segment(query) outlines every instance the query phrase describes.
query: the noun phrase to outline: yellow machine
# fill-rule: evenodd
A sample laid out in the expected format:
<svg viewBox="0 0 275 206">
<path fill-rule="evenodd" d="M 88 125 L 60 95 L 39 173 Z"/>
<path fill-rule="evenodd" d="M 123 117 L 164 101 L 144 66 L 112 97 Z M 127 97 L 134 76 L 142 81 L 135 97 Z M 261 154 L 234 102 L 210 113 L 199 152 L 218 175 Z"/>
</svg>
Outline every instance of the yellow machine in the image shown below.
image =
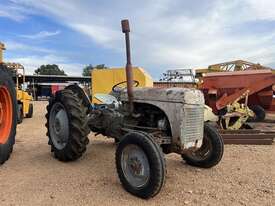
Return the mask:
<svg viewBox="0 0 275 206">
<path fill-rule="evenodd" d="M 31 103 L 32 99 L 32 97 L 27 91 L 27 86 L 25 80 L 25 71 L 24 67 L 20 64 L 16 63 L 11 63 L 3 62 L 3 50 L 5 50 L 5 47 L 3 43 L 0 43 L 0 63 L 2 63 L 9 69 L 10 69 L 15 76 L 16 82 L 16 92 L 18 107 L 17 106 L 18 110 L 17 119 L 20 124 L 23 120 L 23 118 L 31 118 L 33 115 L 33 104 Z"/>
<path fill-rule="evenodd" d="M 91 90 L 93 94 L 97 94 L 101 93 L 106 94 L 112 92 L 112 88 L 117 85 L 120 85 L 125 88 L 126 82 L 126 75 L 125 68 L 112 68 L 110 69 L 93 69 L 91 73 L 91 79 L 92 83 L 91 86 Z M 142 68 L 138 67 L 133 67 L 133 78 L 136 85 L 134 86 L 141 87 L 153 87 L 153 81 L 150 75 L 145 72 Z M 92 97 L 92 103 L 101 103 L 93 96 L 95 95 L 91 95 Z"/>
<path fill-rule="evenodd" d="M 272 70 L 274 74 L 275 74 L 275 73 L 272 68 L 264 66 L 258 63 L 254 63 L 242 60 L 236 60 L 232 61 L 226 62 L 210 65 L 209 64 L 208 68 L 200 68 L 196 69 L 196 78 L 202 78 L 205 73 L 215 72 L 234 71 L 254 70 L 258 70 L 265 69 Z"/>
<path fill-rule="evenodd" d="M 25 71 L 23 66 L 19 64 L 18 63 L 16 67 L 12 66 L 11 68 L 15 68 L 16 70 L 16 88 L 18 107 L 18 123 L 21 123 L 23 120 L 23 118 L 32 118 L 33 114 L 33 105 L 31 102 L 33 99 L 31 95 L 27 92 L 27 86 L 25 82 Z M 20 81 L 22 78 L 22 82 Z"/>
</svg>

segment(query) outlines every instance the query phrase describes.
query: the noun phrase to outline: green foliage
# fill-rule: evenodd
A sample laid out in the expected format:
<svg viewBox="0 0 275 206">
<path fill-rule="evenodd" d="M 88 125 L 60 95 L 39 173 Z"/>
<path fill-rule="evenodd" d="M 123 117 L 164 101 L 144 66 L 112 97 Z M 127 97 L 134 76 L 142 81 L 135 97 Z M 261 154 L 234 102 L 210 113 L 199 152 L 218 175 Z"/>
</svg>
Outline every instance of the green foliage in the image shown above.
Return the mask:
<svg viewBox="0 0 275 206">
<path fill-rule="evenodd" d="M 84 67 L 83 69 L 82 76 L 90 76 L 91 74 L 91 70 L 95 68 L 90 64 L 90 65 Z"/>
<path fill-rule="evenodd" d="M 97 65 L 93 68 L 98 69 L 107 69 L 109 67 L 105 67 L 105 64 L 101 64 Z"/>
<path fill-rule="evenodd" d="M 106 64 L 100 64 L 95 66 L 95 67 L 90 64 L 90 65 L 84 67 L 83 69 L 82 76 L 90 76 L 91 74 L 91 70 L 96 69 L 107 69 L 109 68 L 104 65 Z"/>
<path fill-rule="evenodd" d="M 36 74 L 41 75 L 62 75 L 67 76 L 65 72 L 58 67 L 58 65 L 54 64 L 51 65 L 49 64 L 45 65 L 42 65 L 37 69 L 33 72 Z"/>
</svg>

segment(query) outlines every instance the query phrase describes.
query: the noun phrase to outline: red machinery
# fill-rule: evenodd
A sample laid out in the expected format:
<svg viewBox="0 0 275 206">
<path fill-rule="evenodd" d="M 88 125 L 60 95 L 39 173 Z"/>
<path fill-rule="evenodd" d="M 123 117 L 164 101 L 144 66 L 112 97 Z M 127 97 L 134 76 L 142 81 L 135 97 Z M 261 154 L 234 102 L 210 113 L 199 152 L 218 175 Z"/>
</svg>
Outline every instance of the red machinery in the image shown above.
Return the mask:
<svg viewBox="0 0 275 206">
<path fill-rule="evenodd" d="M 249 107 L 254 107 L 255 105 L 259 105 L 266 110 L 271 110 L 275 111 L 275 102 L 273 99 L 273 86 L 275 83 L 275 76 L 271 70 L 245 70 L 247 71 L 221 72 L 208 73 L 203 76 L 202 83 L 198 86 L 205 93 L 206 104 L 212 108 L 215 113 L 224 108 L 229 104 L 235 101 L 243 95 L 246 94 L 248 95 L 248 101 L 247 103 Z"/>
<path fill-rule="evenodd" d="M 222 72 L 219 68 L 219 72 L 211 72 L 202 74 L 199 83 L 194 82 L 190 85 L 203 91 L 205 98 L 205 103 L 212 108 L 213 112 L 220 117 L 219 121 L 221 128 L 231 130 L 237 130 L 247 126 L 246 122 L 250 119 L 254 119 L 254 121 L 263 121 L 265 118 L 265 111 L 275 111 L 275 97 L 273 100 L 273 91 L 275 83 L 275 74 L 273 74 L 271 70 L 265 67 L 257 68 L 261 66 L 253 68 L 252 66 L 243 68 L 243 70 L 226 71 Z M 185 86 L 183 85 L 175 85 L 177 78 L 170 78 L 169 81 L 153 83 L 155 87 L 162 87 Z"/>
<path fill-rule="evenodd" d="M 275 87 L 275 76 L 269 68 L 260 65 L 242 61 L 235 61 L 222 64 L 218 64 L 215 68 L 217 72 L 212 72 L 215 69 L 199 70 L 199 75 L 200 81 L 198 84 L 194 81 L 193 83 L 188 83 L 188 87 L 192 87 L 201 89 L 204 92 L 206 104 L 211 107 L 214 112 L 220 117 L 218 123 L 221 129 L 220 131 L 226 144 L 272 144 L 275 136 L 275 132 L 271 126 L 266 123 L 252 123 L 246 124 L 246 121 L 251 117 L 256 119 L 253 120 L 260 120 L 265 117 L 265 110 L 275 112 L 275 98 L 273 98 Z M 173 80 L 166 81 L 154 82 L 155 87 L 186 87 L 186 81 L 178 82 Z M 241 67 L 237 65 L 245 65 Z M 260 114 L 260 118 L 256 118 Z"/>
</svg>

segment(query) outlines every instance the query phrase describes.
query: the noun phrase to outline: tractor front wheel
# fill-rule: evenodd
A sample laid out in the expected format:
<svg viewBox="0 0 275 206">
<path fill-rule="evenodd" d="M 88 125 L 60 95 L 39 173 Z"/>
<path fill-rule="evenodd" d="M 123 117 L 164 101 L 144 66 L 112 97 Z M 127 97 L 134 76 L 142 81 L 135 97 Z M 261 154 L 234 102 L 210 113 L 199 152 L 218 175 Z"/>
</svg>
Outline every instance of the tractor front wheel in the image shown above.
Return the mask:
<svg viewBox="0 0 275 206">
<path fill-rule="evenodd" d="M 47 107 L 47 113 L 46 115 L 47 121 L 46 125 L 47 129 L 47 135 L 49 138 L 49 144 L 54 155 L 58 160 L 67 162 L 75 160 L 81 157 L 86 150 L 86 145 L 88 144 L 89 140 L 88 141 L 89 128 L 87 124 L 87 108 L 83 105 L 83 101 L 74 93 L 70 90 L 65 89 L 57 92 L 49 101 L 49 105 Z"/>
<path fill-rule="evenodd" d="M 223 156 L 224 146 L 223 140 L 216 128 L 215 128 L 211 125 L 207 123 L 205 123 L 204 128 L 204 134 L 202 146 L 198 150 L 189 152 L 190 153 L 183 154 L 182 157 L 186 162 L 188 164 L 194 166 L 205 168 L 209 168 L 214 166 L 218 164 Z"/>
<path fill-rule="evenodd" d="M 131 132 L 126 134 L 119 143 L 116 152 L 116 166 L 118 175 L 123 186 L 125 190 L 134 195 L 145 199 L 150 198 L 158 194 L 164 184 L 165 180 L 166 173 L 165 162 L 161 149 L 157 143 L 153 140 L 151 136 L 145 133 L 139 132 Z"/>
<path fill-rule="evenodd" d="M 4 65 L 0 65 L 0 164 L 2 164 L 7 160 L 8 160 L 13 149 L 13 146 L 15 142 L 16 129 L 17 123 L 17 102 L 16 97 L 15 86 L 11 77 L 12 77 L 11 73 L 8 70 Z"/>
</svg>

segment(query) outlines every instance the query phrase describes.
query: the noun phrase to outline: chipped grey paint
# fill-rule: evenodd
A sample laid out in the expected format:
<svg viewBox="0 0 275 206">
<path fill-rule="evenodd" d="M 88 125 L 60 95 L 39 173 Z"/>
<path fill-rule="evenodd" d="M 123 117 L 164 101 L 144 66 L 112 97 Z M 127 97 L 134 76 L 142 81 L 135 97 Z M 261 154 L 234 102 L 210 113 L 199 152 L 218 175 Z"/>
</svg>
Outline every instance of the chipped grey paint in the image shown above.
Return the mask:
<svg viewBox="0 0 275 206">
<path fill-rule="evenodd" d="M 190 107 L 201 109 L 203 110 L 204 106 L 204 97 L 201 91 L 195 89 L 183 88 L 135 88 L 133 92 L 134 94 L 134 102 L 150 104 L 156 106 L 162 110 L 166 115 L 169 121 L 172 132 L 172 144 L 179 145 L 183 148 L 180 149 L 185 149 L 184 145 L 186 142 L 182 136 L 182 131 L 184 123 L 184 119 L 186 118 L 184 110 L 185 107 Z M 198 117 L 198 130 L 202 131 L 203 127 L 203 112 L 202 113 L 202 117 Z M 120 99 L 122 101 L 128 101 L 127 94 L 124 90 L 121 94 Z M 202 139 L 202 134 L 198 136 L 198 140 Z M 194 132 L 198 131 L 195 128 Z"/>
<path fill-rule="evenodd" d="M 200 90 L 188 88 L 178 88 L 174 87 L 176 88 L 135 88 L 133 92 L 134 96 L 134 101 L 141 100 L 151 101 L 172 102 L 176 102 L 186 104 L 197 104 L 199 105 L 204 104 L 204 98 L 202 93 Z M 128 100 L 127 93 L 126 91 L 123 91 L 121 95 L 121 99 L 122 101 L 126 101 Z"/>
</svg>

